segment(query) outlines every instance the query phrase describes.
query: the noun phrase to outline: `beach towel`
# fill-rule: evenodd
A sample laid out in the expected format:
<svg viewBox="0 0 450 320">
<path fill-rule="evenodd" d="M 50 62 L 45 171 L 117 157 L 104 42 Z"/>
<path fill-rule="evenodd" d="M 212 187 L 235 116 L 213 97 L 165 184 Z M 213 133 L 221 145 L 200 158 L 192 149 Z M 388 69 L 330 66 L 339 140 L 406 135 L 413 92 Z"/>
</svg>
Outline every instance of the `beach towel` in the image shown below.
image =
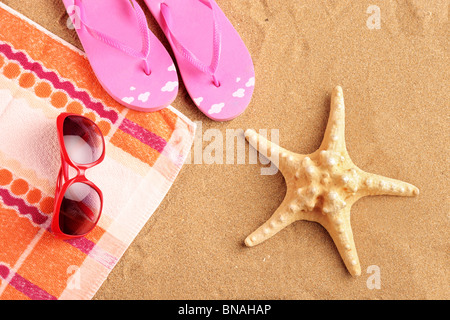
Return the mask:
<svg viewBox="0 0 450 320">
<path fill-rule="evenodd" d="M 190 150 L 194 138 L 195 124 L 171 106 L 158 112 L 144 113 L 130 110 L 120 105 L 106 93 L 97 80 L 83 52 L 55 36 L 0 2 L 0 299 L 91 299 L 162 200 L 175 180 Z M 103 212 L 98 225 L 87 236 L 71 240 L 58 240 L 50 231 L 56 180 L 60 164 L 60 156 L 56 130 L 56 118 L 62 111 L 81 114 L 95 121 L 104 134 L 106 145 L 106 157 L 102 163 L 86 172 L 87 177 L 102 190 L 104 198 Z"/>
</svg>

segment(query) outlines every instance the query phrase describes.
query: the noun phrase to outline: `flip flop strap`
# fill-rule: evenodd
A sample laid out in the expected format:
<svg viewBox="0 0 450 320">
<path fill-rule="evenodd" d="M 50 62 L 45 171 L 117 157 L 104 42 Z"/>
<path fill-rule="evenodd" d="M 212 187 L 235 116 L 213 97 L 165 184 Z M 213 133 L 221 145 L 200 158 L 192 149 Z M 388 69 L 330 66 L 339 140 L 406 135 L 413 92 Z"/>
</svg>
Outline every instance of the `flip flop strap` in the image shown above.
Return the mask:
<svg viewBox="0 0 450 320">
<path fill-rule="evenodd" d="M 194 66 L 201 71 L 208 74 L 214 77 L 216 71 L 219 63 L 220 58 L 222 41 L 222 37 L 220 27 L 217 16 L 216 10 L 209 0 L 198 0 L 211 9 L 213 17 L 214 24 L 213 39 L 213 54 L 210 65 L 207 65 L 199 59 L 188 49 L 179 41 L 170 28 L 172 19 L 170 14 L 168 5 L 164 3 L 161 3 L 161 13 L 165 23 L 172 42 L 175 46 L 176 50 L 187 60 Z"/>
<path fill-rule="evenodd" d="M 137 4 L 135 0 L 129 0 L 134 9 L 135 14 L 139 27 L 140 32 L 142 37 L 142 48 L 140 52 L 132 48 L 118 40 L 102 32 L 97 30 L 89 25 L 82 17 L 85 17 L 84 11 L 85 9 L 82 0 L 75 0 L 75 6 L 79 8 L 80 11 L 74 10 L 77 17 L 82 24 L 91 35 L 98 40 L 99 40 L 110 46 L 119 50 L 130 56 L 146 60 L 150 52 L 150 31 L 148 27 L 146 17 L 141 7 Z"/>
</svg>

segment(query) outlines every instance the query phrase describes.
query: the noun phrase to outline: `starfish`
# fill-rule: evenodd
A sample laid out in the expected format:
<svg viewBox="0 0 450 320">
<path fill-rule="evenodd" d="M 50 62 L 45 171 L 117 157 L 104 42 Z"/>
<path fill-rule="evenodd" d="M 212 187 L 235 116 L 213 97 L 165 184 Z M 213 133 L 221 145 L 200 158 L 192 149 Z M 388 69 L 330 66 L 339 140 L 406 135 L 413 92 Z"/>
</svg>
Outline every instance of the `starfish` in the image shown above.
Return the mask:
<svg viewBox="0 0 450 320">
<path fill-rule="evenodd" d="M 246 130 L 245 136 L 249 143 L 276 165 L 284 176 L 287 187 L 287 191 L 284 200 L 268 221 L 261 226 L 246 238 L 245 243 L 249 247 L 254 246 L 270 238 L 278 232 L 294 222 L 300 220 L 314 221 L 322 225 L 328 232 L 332 238 L 342 258 L 345 265 L 352 276 L 358 276 L 362 273 L 355 245 L 350 220 L 350 211 L 353 204 L 362 197 L 374 195 L 414 196 L 419 194 L 419 188 L 405 182 L 366 172 L 357 167 L 350 158 L 346 148 L 345 139 L 345 108 L 342 88 L 338 86 L 332 91 L 330 115 L 323 140 L 319 149 L 308 155 L 298 154 L 287 150 L 269 141 L 250 129 Z"/>
</svg>

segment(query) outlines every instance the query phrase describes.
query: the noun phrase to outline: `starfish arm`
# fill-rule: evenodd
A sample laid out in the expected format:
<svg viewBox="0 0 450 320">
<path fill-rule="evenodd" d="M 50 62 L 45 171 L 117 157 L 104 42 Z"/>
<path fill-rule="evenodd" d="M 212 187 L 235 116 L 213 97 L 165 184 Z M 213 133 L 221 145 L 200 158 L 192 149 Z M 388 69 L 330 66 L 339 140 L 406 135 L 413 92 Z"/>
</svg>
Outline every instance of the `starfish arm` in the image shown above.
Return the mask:
<svg viewBox="0 0 450 320">
<path fill-rule="evenodd" d="M 248 129 L 245 133 L 246 138 L 253 147 L 267 158 L 279 168 L 282 173 L 284 173 L 288 167 L 292 166 L 295 162 L 297 160 L 302 156 L 281 147 L 255 132 L 254 130 Z"/>
<path fill-rule="evenodd" d="M 298 207 L 293 207 L 290 203 L 290 197 L 286 196 L 282 203 L 274 213 L 268 220 L 245 239 L 245 244 L 249 247 L 257 245 L 261 243 L 270 238 L 283 229 L 287 226 L 299 219 L 296 214 L 298 211 Z"/>
<path fill-rule="evenodd" d="M 328 232 L 333 240 L 344 263 L 346 267 L 352 276 L 357 276 L 361 275 L 361 268 L 355 245 L 350 219 L 350 214 L 351 206 L 349 205 L 330 216 L 325 216 L 318 222 L 322 224 Z"/>
<path fill-rule="evenodd" d="M 343 91 L 340 86 L 336 86 L 333 90 L 331 96 L 330 109 L 330 113 L 322 144 L 320 148 L 322 150 L 332 150 L 337 151 L 342 150 L 346 150 L 345 139 L 345 107 L 344 102 Z"/>
<path fill-rule="evenodd" d="M 360 188 L 358 193 L 362 196 L 369 195 L 383 195 L 406 196 L 415 196 L 419 194 L 419 189 L 413 185 L 402 181 L 378 175 L 364 172 L 361 176 Z"/>
</svg>

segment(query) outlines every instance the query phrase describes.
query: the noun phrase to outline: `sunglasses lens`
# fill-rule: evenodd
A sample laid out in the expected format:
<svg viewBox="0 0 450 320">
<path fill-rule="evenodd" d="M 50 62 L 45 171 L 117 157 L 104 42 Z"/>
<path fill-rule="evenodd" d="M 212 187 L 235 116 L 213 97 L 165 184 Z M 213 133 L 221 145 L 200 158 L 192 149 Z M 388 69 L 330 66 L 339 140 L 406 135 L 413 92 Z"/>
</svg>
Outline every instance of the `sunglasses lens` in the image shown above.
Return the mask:
<svg viewBox="0 0 450 320">
<path fill-rule="evenodd" d="M 97 223 L 100 215 L 101 207 L 101 200 L 97 191 L 88 185 L 83 183 L 73 183 L 66 191 L 60 206 L 59 223 L 60 230 L 65 234 L 74 236 L 85 234 L 92 230 Z"/>
<path fill-rule="evenodd" d="M 104 146 L 102 134 L 97 126 L 90 120 L 80 116 L 69 116 L 64 119 L 63 129 L 64 145 L 70 159 L 74 162 L 81 165 L 93 163 L 99 159 L 103 152 Z"/>
</svg>

